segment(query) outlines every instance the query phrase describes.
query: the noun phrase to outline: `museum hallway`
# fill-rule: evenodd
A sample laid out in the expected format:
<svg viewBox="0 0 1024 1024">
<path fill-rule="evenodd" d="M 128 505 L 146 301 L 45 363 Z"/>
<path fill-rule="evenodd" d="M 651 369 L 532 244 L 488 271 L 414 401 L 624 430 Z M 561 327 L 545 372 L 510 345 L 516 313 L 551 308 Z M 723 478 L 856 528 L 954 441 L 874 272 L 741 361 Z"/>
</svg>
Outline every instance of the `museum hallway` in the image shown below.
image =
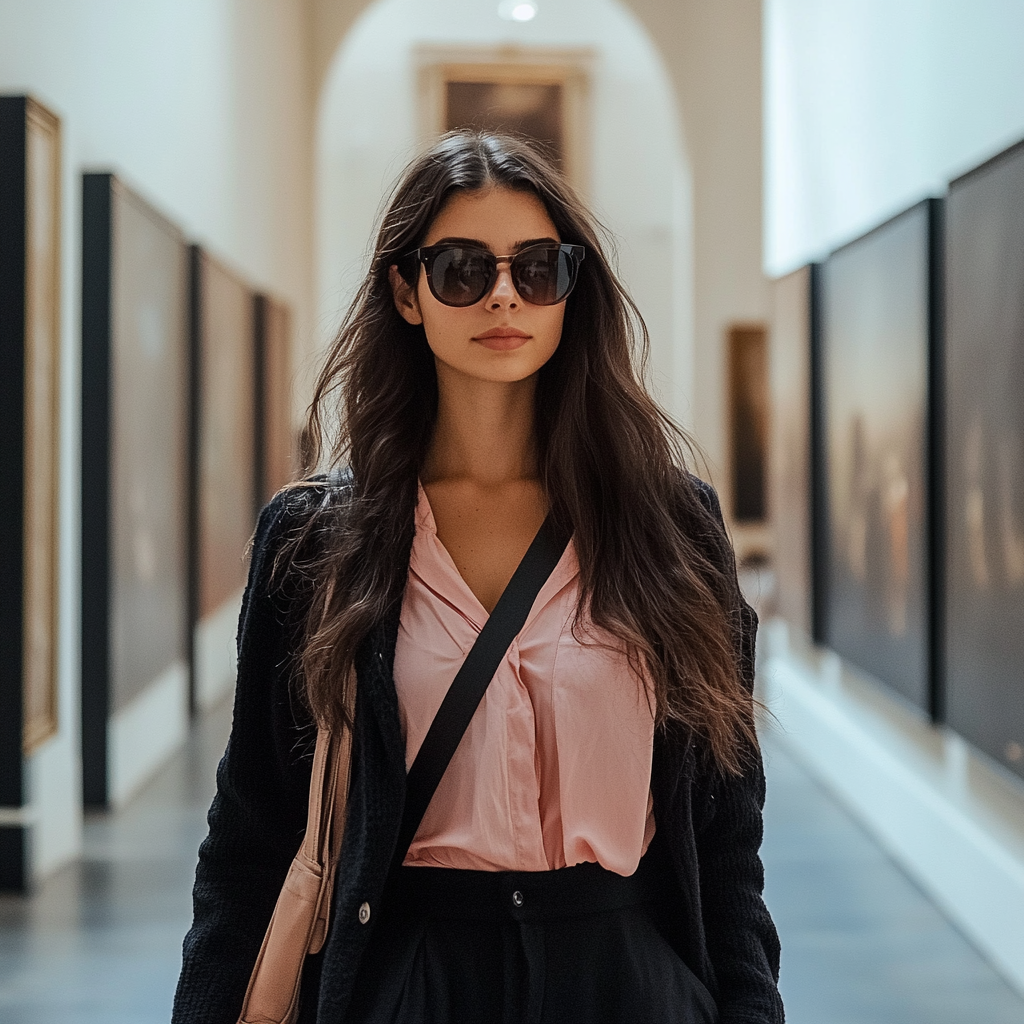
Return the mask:
<svg viewBox="0 0 1024 1024">
<path fill-rule="evenodd" d="M 0 532 L 0 1024 L 167 1024 L 179 970 L 197 854 L 230 726 L 237 629 L 258 513 L 281 489 L 348 464 L 353 470 L 354 597 L 383 608 L 374 551 L 396 556 L 398 482 L 522 488 L 528 475 L 587 542 L 580 574 L 607 595 L 658 595 L 654 577 L 616 574 L 606 553 L 644 556 L 700 615 L 626 601 L 659 652 L 671 627 L 721 664 L 720 632 L 694 632 L 711 603 L 686 583 L 708 566 L 675 558 L 682 542 L 719 547 L 691 500 L 672 502 L 652 409 L 626 373 L 626 335 L 636 379 L 685 438 L 681 465 L 715 488 L 741 585 L 760 617 L 757 651 L 766 771 L 765 898 L 782 938 L 781 990 L 789 1024 L 1024 1024 L 1024 0 L 949 3 L 771 0 L 0 0 L 0 504 L 9 520 Z M 535 436 L 512 471 L 519 428 L 496 433 L 489 458 L 464 475 L 446 429 L 452 394 L 536 396 Z M 585 727 L 585 789 L 624 768 Z M 496 499 L 479 536 L 526 531 L 517 502 Z M 708 575 L 743 656 L 748 634 L 720 580 Z M 459 210 L 491 210 L 457 232 L 439 227 Z M 405 284 L 440 317 L 405 314 Z M 437 377 L 450 341 L 470 362 Z M 289 547 L 300 573 L 319 528 Z M 689 701 L 691 680 L 668 660 L 669 677 Z M 735 850 L 701 854 L 728 874 Z M 242 666 L 273 631 L 255 627 Z M 481 331 L 467 327 L 476 315 L 503 317 Z M 261 539 L 291 530 L 290 510 Z M 488 436 L 478 411 L 469 447 Z"/>
<path fill-rule="evenodd" d="M 1011 989 L 845 811 L 798 766 L 776 734 L 764 736 L 768 784 L 764 857 L 768 879 L 766 897 L 783 940 L 782 988 L 788 1024 L 1024 1024 L 1024 1000 Z M 229 730 L 229 708 L 226 703 L 200 721 L 182 751 L 122 813 L 88 818 L 83 860 L 46 881 L 33 898 L 0 896 L 0 1020 L 5 1024 L 163 1024 L 167 1022 L 180 959 L 180 943 L 190 921 L 190 890 L 197 847 L 205 833 L 205 812 L 212 794 L 214 771 Z"/>
</svg>

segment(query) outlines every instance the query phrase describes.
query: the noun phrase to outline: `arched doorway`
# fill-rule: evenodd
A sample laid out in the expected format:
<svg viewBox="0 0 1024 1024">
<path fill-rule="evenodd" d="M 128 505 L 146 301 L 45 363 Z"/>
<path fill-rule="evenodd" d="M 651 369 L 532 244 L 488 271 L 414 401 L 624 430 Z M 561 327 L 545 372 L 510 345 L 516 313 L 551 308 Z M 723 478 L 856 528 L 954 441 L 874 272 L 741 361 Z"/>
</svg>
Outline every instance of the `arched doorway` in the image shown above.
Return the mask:
<svg viewBox="0 0 1024 1024">
<path fill-rule="evenodd" d="M 319 97 L 316 131 L 316 209 L 318 313 L 326 342 L 363 275 L 374 224 L 384 194 L 404 164 L 433 130 L 429 97 L 432 69 L 451 64 L 562 68 L 577 83 L 570 129 L 575 178 L 616 240 L 620 274 L 639 305 L 652 337 L 652 382 L 664 406 L 679 422 L 690 424 L 693 387 L 692 205 L 690 169 L 671 85 L 655 46 L 639 22 L 618 0 L 566 0 L 542 6 L 536 18 L 524 24 L 500 18 L 496 0 L 377 0 L 358 19 L 337 49 Z"/>
</svg>

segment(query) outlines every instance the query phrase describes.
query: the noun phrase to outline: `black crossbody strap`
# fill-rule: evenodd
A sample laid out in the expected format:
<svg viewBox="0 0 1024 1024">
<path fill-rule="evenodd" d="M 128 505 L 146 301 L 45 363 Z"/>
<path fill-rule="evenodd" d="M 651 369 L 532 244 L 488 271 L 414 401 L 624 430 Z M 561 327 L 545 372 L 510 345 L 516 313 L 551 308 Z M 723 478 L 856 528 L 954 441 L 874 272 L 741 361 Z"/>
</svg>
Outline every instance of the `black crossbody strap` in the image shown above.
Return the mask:
<svg viewBox="0 0 1024 1024">
<path fill-rule="evenodd" d="M 534 601 L 560 559 L 568 543 L 568 537 L 559 537 L 548 515 L 493 610 L 448 690 L 408 774 L 404 813 L 396 851 L 396 864 L 403 860 L 434 794 L 493 676 L 515 637 L 523 627 Z"/>
</svg>

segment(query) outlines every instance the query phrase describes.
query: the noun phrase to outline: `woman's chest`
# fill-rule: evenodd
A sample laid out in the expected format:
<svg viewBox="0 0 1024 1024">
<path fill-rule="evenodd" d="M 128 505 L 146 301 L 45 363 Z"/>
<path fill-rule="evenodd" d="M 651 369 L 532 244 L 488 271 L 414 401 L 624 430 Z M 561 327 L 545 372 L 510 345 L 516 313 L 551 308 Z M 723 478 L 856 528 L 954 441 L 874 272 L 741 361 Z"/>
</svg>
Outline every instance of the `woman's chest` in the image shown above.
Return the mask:
<svg viewBox="0 0 1024 1024">
<path fill-rule="evenodd" d="M 570 549 L 539 595 L 524 626 L 503 657 L 445 775 L 410 852 L 411 862 L 499 870 L 542 870 L 593 859 L 629 874 L 652 833 L 649 799 L 654 717 L 643 680 L 634 672 L 620 644 L 583 618 L 577 623 L 578 577 Z M 456 581 L 430 576 L 429 567 L 414 560 L 404 599 L 395 655 L 394 674 L 407 767 L 412 764 L 452 681 L 486 620 L 459 591 Z"/>
</svg>

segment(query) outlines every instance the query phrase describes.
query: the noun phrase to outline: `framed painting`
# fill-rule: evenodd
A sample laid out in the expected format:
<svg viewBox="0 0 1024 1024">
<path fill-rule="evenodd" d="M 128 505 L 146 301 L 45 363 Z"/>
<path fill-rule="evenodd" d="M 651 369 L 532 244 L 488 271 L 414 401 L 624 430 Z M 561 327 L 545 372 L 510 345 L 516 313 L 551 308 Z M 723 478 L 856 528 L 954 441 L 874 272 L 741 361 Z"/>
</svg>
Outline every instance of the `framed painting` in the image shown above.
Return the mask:
<svg viewBox="0 0 1024 1024">
<path fill-rule="evenodd" d="M 767 517 L 767 474 L 769 418 L 768 409 L 768 334 L 764 324 L 735 325 L 728 331 L 730 435 L 733 519 L 741 523 L 763 523 Z"/>
<path fill-rule="evenodd" d="M 512 132 L 535 140 L 578 187 L 586 187 L 588 177 L 588 148 L 589 80 L 593 54 L 587 50 L 517 49 L 512 60 L 507 50 L 479 48 L 446 48 L 422 47 L 415 56 L 419 69 L 420 124 L 424 126 L 424 141 L 446 131 L 465 128 Z"/>
<path fill-rule="evenodd" d="M 233 681 L 234 665 L 230 659 L 240 597 L 246 581 L 245 558 L 258 507 L 257 393 L 255 299 L 253 291 L 241 276 L 200 246 L 191 247 L 191 335 L 194 450 L 192 454 L 193 506 L 191 526 L 193 657 L 193 708 L 210 706 L 228 694 Z"/>
<path fill-rule="evenodd" d="M 58 117 L 29 96 L 0 97 L 0 437 L 0 489 L 9 521 L 0 538 L 0 577 L 5 581 L 0 596 L 0 806 L 21 807 L 24 798 L 23 760 L 58 730 L 57 652 L 58 486 L 59 444 L 61 209 L 61 127 Z M 19 889 L 26 883 L 24 825 L 0 826 L 0 887 Z"/>
<path fill-rule="evenodd" d="M 295 478 L 297 470 L 297 437 L 292 425 L 292 396 L 293 378 L 291 357 L 292 339 L 292 315 L 290 307 L 284 302 L 262 292 L 255 297 L 255 306 L 257 427 L 256 448 L 258 454 L 257 495 L 261 504 L 266 503 L 284 486 Z"/>
<path fill-rule="evenodd" d="M 445 83 L 445 131 L 473 128 L 503 131 L 526 136 L 539 144 L 557 166 L 564 166 L 565 150 L 563 123 L 563 82 L 524 80 L 521 75 L 505 80 L 495 78 L 493 72 L 489 79 L 480 74 L 466 78 L 448 77 Z"/>
<path fill-rule="evenodd" d="M 819 404 L 816 459 L 820 552 L 815 564 L 818 639 L 928 713 L 935 714 L 933 630 L 932 402 L 935 344 L 935 259 L 939 203 L 927 200 L 832 254 L 822 266 L 816 380 Z"/>
<path fill-rule="evenodd" d="M 811 636 L 811 442 L 810 375 L 812 269 L 809 265 L 773 282 L 773 317 L 769 361 L 770 424 L 768 504 L 773 530 L 773 552 L 776 577 L 776 607 L 778 614 L 806 636 Z"/>
<path fill-rule="evenodd" d="M 188 690 L 188 564 L 187 560 L 189 381 L 187 317 L 188 251 L 182 233 L 113 173 L 83 175 L 82 592 L 83 777 L 86 803 L 103 806 L 131 791 L 154 766 L 145 756 L 119 762 L 110 729 L 128 730 L 148 699 L 178 709 L 176 742 L 183 727 Z M 160 737 L 150 736 L 146 744 L 153 756 L 162 746 Z"/>
<path fill-rule="evenodd" d="M 944 392 L 945 596 L 944 660 L 946 717 L 952 728 L 1019 776 L 1024 776 L 1024 378 L 1024 142 L 951 184 L 946 206 L 946 290 Z"/>
</svg>

